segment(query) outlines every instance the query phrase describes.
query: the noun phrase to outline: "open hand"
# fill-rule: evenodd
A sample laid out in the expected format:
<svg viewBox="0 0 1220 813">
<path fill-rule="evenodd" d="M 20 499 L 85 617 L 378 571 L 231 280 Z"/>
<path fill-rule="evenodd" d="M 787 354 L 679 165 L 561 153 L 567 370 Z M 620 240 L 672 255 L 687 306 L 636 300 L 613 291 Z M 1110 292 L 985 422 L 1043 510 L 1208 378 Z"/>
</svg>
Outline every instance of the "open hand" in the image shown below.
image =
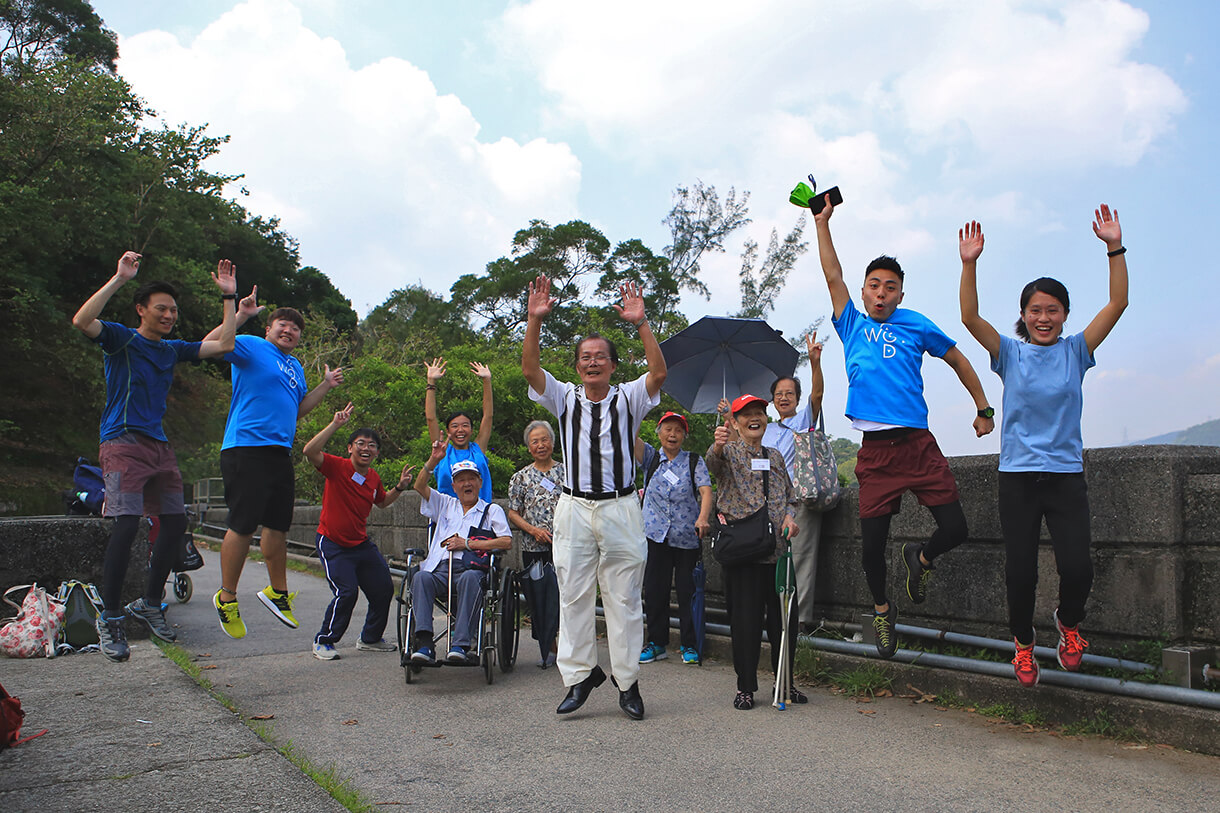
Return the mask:
<svg viewBox="0 0 1220 813">
<path fill-rule="evenodd" d="M 547 277 L 539 275 L 534 282 L 530 283 L 528 291 L 527 316 L 532 317 L 543 318 L 550 314 L 558 300 L 550 295 L 551 283 Z"/>
<path fill-rule="evenodd" d="M 235 295 L 237 290 L 237 284 L 235 274 L 236 270 L 236 266 L 227 259 L 223 259 L 218 262 L 217 271 L 212 273 L 212 279 L 221 291 L 223 295 Z"/>
<path fill-rule="evenodd" d="M 1093 229 L 1098 238 L 1104 241 L 1108 250 L 1114 250 L 1122 247 L 1122 233 L 1117 210 L 1111 210 L 1104 202 L 1095 212 L 1095 220 L 1093 224 Z"/>
<path fill-rule="evenodd" d="M 436 357 L 432 362 L 426 365 L 426 375 L 427 383 L 431 385 L 435 385 L 439 379 L 443 377 L 445 373 L 446 361 L 441 357 Z"/>
<path fill-rule="evenodd" d="M 981 225 L 975 221 L 969 221 L 959 232 L 959 249 L 960 257 L 963 263 L 976 262 L 984 249 L 984 237 Z"/>
<path fill-rule="evenodd" d="M 332 370 L 329 365 L 325 365 L 324 370 L 324 382 L 332 389 L 343 383 L 344 379 L 343 367 L 337 367 Z"/>
<path fill-rule="evenodd" d="M 470 364 L 471 369 L 480 379 L 484 379 L 486 380 L 491 378 L 491 371 L 487 366 L 479 362 L 472 361 Z"/>
<path fill-rule="evenodd" d="M 625 282 L 621 287 L 620 291 L 622 305 L 615 304 L 614 307 L 622 319 L 632 324 L 638 323 L 646 318 L 645 304 L 640 286 L 631 282 Z"/>
</svg>

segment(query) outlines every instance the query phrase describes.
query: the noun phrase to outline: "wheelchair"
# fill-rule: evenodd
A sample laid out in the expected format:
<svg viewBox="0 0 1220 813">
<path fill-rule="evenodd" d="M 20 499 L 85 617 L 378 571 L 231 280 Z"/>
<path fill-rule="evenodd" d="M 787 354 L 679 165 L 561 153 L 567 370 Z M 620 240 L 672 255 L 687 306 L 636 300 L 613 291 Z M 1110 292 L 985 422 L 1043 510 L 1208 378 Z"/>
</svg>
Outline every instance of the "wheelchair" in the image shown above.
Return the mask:
<svg viewBox="0 0 1220 813">
<path fill-rule="evenodd" d="M 427 552 L 421 549 L 409 549 L 403 553 L 406 561 L 405 574 L 397 595 L 397 642 L 406 683 L 411 684 L 418 680 L 423 669 L 444 666 L 481 666 L 487 684 L 493 683 L 497 665 L 501 672 L 508 673 L 514 668 L 518 652 L 520 627 L 518 574 L 513 569 L 501 567 L 502 552 L 492 552 L 489 567 L 483 577 L 481 598 L 476 614 L 474 638 L 467 662 L 455 663 L 439 658 L 428 664 L 411 661 L 411 649 L 415 637 L 417 613 L 426 611 L 431 613 L 433 608 L 417 608 L 412 599 L 412 580 Z M 439 653 L 451 632 L 452 616 L 449 627 L 442 631 L 433 628 L 434 649 Z M 444 599 L 438 595 L 435 605 L 444 610 Z"/>
</svg>

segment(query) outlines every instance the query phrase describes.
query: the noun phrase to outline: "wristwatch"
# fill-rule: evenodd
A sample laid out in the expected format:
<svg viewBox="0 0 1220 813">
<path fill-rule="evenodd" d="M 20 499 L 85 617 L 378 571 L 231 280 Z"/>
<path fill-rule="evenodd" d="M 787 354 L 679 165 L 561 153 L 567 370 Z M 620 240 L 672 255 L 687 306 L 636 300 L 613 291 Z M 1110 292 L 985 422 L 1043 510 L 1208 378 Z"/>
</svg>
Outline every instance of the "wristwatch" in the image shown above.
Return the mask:
<svg viewBox="0 0 1220 813">
<path fill-rule="evenodd" d="M 977 413 L 979 418 L 993 419 L 995 414 L 994 407 L 988 406 L 982 409 L 979 409 Z"/>
</svg>

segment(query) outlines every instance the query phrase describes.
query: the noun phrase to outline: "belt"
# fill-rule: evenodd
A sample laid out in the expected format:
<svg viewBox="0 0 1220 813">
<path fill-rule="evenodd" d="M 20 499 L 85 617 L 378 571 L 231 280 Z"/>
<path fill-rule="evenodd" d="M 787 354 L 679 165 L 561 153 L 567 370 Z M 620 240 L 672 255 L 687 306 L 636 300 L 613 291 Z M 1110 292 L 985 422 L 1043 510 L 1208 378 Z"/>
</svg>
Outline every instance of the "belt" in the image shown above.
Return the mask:
<svg viewBox="0 0 1220 813">
<path fill-rule="evenodd" d="M 571 496 L 589 500 L 600 501 L 614 499 L 627 496 L 633 494 L 636 490 L 634 486 L 625 487 L 616 491 L 600 492 L 586 492 L 569 488 L 565 486 L 560 488 L 563 493 Z"/>
<path fill-rule="evenodd" d="M 912 433 L 919 431 L 918 429 L 905 427 L 896 427 L 891 429 L 872 431 L 864 431 L 862 440 L 869 441 L 897 440 L 903 438 Z"/>
</svg>

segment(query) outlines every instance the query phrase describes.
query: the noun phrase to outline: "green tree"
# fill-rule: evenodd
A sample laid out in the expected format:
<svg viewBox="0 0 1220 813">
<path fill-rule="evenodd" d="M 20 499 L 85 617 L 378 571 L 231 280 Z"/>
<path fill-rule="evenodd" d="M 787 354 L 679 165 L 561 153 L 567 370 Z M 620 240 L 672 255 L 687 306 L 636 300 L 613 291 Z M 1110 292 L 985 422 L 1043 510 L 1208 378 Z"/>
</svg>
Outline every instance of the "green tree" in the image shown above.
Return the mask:
<svg viewBox="0 0 1220 813">
<path fill-rule="evenodd" d="M 0 73 L 19 78 L 34 73 L 64 58 L 69 58 L 91 67 L 114 73 L 118 54 L 116 34 L 104 27 L 102 20 L 86 0 L 0 0 Z"/>
<path fill-rule="evenodd" d="M 748 209 L 749 192 L 744 192 L 739 199 L 732 187 L 722 204 L 715 187 L 697 180 L 693 187 L 679 187 L 675 189 L 673 206 L 663 222 L 670 228 L 672 241 L 665 249 L 664 256 L 669 261 L 670 271 L 680 290 L 690 290 L 710 299 L 710 291 L 698 277 L 702 257 L 708 253 L 724 253 L 724 243 L 733 232 L 749 224 Z"/>
<path fill-rule="evenodd" d="M 808 250 L 808 242 L 801 240 L 806 222 L 803 214 L 792 230 L 780 242 L 776 229 L 772 230 L 766 254 L 761 263 L 758 262 L 758 243 L 753 240 L 747 240 L 744 245 L 740 274 L 741 308 L 737 315 L 746 318 L 765 318 L 774 308 L 776 302 L 797 259 Z"/>
</svg>

